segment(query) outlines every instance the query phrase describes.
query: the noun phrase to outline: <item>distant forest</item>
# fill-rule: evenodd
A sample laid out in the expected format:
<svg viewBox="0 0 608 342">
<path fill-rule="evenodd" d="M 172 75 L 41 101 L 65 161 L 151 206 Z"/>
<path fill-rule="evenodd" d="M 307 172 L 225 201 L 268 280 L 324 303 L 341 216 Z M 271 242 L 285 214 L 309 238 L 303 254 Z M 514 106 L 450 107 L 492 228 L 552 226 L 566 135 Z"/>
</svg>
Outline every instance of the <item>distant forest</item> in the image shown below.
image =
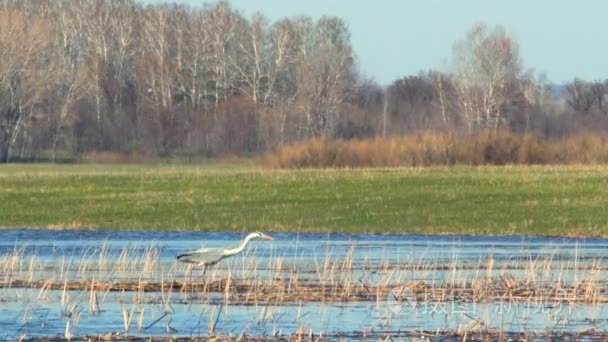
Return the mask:
<svg viewBox="0 0 608 342">
<path fill-rule="evenodd" d="M 608 132 L 608 81 L 578 80 L 558 86 L 549 84 L 543 75 L 524 68 L 517 41 L 502 28 L 478 24 L 462 34 L 462 39 L 454 43 L 448 70 L 428 70 L 416 75 L 406 75 L 385 87 L 359 72 L 347 24 L 339 17 L 290 17 L 271 22 L 260 13 L 247 18 L 225 1 L 199 7 L 173 4 L 147 5 L 127 0 L 1 0 L 0 5 L 0 161 L 54 160 L 77 160 L 80 156 L 103 152 L 155 158 L 205 158 L 258 155 L 285 145 L 316 139 L 347 139 L 407 136 L 421 131 L 456 134 L 492 130 L 507 130 L 515 134 L 533 134 L 543 140 Z"/>
</svg>

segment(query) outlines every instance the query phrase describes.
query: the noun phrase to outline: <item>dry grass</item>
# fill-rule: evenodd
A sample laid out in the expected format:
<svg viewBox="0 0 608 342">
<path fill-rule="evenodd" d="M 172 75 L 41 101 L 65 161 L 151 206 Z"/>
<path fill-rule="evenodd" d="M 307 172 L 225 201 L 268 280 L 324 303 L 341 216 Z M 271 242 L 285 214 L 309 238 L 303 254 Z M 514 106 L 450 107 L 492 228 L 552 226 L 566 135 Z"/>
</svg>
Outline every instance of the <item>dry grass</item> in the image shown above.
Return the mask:
<svg viewBox="0 0 608 342">
<path fill-rule="evenodd" d="M 496 165 L 519 164 L 531 165 L 564 164 L 608 164 L 608 139 L 602 136 L 581 136 L 565 138 L 560 140 L 543 140 L 532 134 L 520 135 L 504 130 L 495 131 L 491 130 L 472 134 L 459 134 L 443 132 L 438 133 L 425 131 L 403 137 L 381 138 L 362 140 L 313 140 L 280 148 L 261 159 L 261 165 L 273 168 L 329 168 L 360 167 L 398 167 L 444 165 Z"/>
<path fill-rule="evenodd" d="M 477 342 L 498 341 L 526 341 L 530 340 L 537 341 L 572 341 L 580 339 L 587 341 L 607 341 L 608 333 L 593 330 L 579 333 L 554 333 L 541 331 L 529 333 L 508 333 L 495 329 L 485 329 L 474 331 L 440 330 L 433 331 L 421 330 L 412 332 L 402 331 L 397 331 L 385 333 L 352 333 L 315 335 L 308 329 L 300 329 L 290 336 L 272 337 L 248 337 L 244 336 L 232 337 L 143 337 L 125 334 L 113 333 L 96 336 L 86 336 L 69 339 L 60 337 L 48 338 L 35 337 L 24 340 L 26 342 L 45 342 L 84 341 L 90 342 L 107 341 L 154 342 L 232 342 L 236 341 L 247 342 L 293 342 L 312 341 L 317 342 L 341 340 L 364 340 L 387 341 L 403 340 L 410 341 L 431 341 L 456 342 L 473 341 Z"/>
<path fill-rule="evenodd" d="M 460 342 L 516 341 L 574 341 L 578 340 L 591 341 L 608 341 L 608 333 L 593 330 L 576 333 L 556 333 L 541 331 L 526 333 L 520 333 L 504 332 L 497 329 L 490 329 L 486 328 L 474 331 L 454 330 L 438 330 L 432 331 L 422 330 L 410 332 L 403 331 L 368 333 L 352 333 L 315 335 L 308 329 L 300 329 L 290 336 L 272 337 L 221 337 L 217 336 L 207 337 L 143 337 L 118 333 L 113 333 L 102 335 L 77 337 L 70 339 L 60 337 L 48 338 L 35 337 L 24 340 L 26 342 L 45 342 L 84 341 L 90 342 L 107 341 L 154 342 L 233 342 L 237 341 L 246 342 L 293 342 L 312 341 L 317 342 L 341 340 L 364 340 L 387 341 L 403 340 L 410 341 L 427 341 Z"/>
<path fill-rule="evenodd" d="M 88 291 L 89 311 L 93 313 L 99 311 L 108 292 L 135 292 L 132 305 L 124 308 L 125 327 L 129 327 L 138 306 L 148 294 L 156 294 L 156 299 L 168 306 L 174 293 L 181 295 L 182 300 L 189 301 L 190 295 L 206 295 L 207 301 L 217 301 L 226 305 L 237 304 L 255 305 L 306 302 L 345 302 L 360 301 L 383 302 L 391 290 L 406 285 L 424 302 L 437 302 L 456 301 L 469 302 L 576 303 L 594 304 L 608 303 L 608 290 L 605 279 L 608 268 L 598 260 L 581 263 L 576 255 L 572 260 L 555 261 L 552 256 L 541 259 L 513 260 L 497 264 L 491 256 L 485 261 L 474 264 L 465 264 L 455 260 L 447 264 L 410 262 L 394 263 L 387 262 L 354 264 L 357 249 L 353 246 L 343 258 L 335 259 L 329 252 L 323 260 L 315 260 L 314 265 L 306 267 L 285 263 L 282 256 L 276 256 L 263 268 L 253 259 L 239 263 L 230 263 L 230 268 L 225 269 L 215 266 L 201 279 L 189 266 L 174 262 L 170 264 L 160 263 L 160 251 L 151 245 L 143 250 L 127 249 L 111 253 L 106 244 L 95 250 L 86 250 L 78 262 L 53 264 L 42 262 L 35 254 L 25 255 L 24 248 L 17 248 L 12 252 L 0 257 L 0 288 L 40 288 L 39 299 L 45 299 L 49 290 L 62 290 L 62 305 L 69 306 L 70 291 Z M 377 275 L 372 277 L 363 276 L 372 273 Z"/>
<path fill-rule="evenodd" d="M 120 313 L 123 331 L 104 335 L 81 337 L 86 341 L 139 340 L 148 329 L 174 313 L 172 303 L 205 302 L 212 305 L 207 330 L 209 336 L 199 341 L 233 341 L 229 338 L 215 337 L 214 332 L 223 308 L 233 305 L 277 306 L 286 305 L 301 308 L 303 302 L 329 303 L 342 302 L 375 302 L 380 309 L 392 289 L 404 286 L 416 293 L 418 303 L 531 303 L 575 305 L 608 303 L 608 290 L 605 279 L 608 269 L 599 259 L 581 261 L 577 251 L 569 260 L 555 260 L 552 253 L 545 257 L 495 260 L 492 256 L 476 262 L 462 263 L 456 257 L 448 262 L 425 261 L 392 262 L 388 260 L 362 261 L 354 245 L 339 259 L 329 250 L 323 258 L 303 264 L 292 264 L 278 254 L 263 265 L 254 258 L 233 259 L 209 269 L 204 277 L 191 273 L 191 267 L 175 262 L 161 262 L 159 249 L 153 246 L 112 250 L 107 241 L 99 247 L 88 249 L 74 262 L 57 261 L 50 263 L 20 246 L 0 257 L 0 290 L 17 289 L 24 288 L 37 289 L 37 301 L 47 304 L 60 299 L 66 325 L 64 337 L 58 336 L 55 341 L 80 340 L 69 332 L 72 327 L 77 327 L 83 310 L 92 316 L 105 314 L 109 292 L 120 293 Z M 593 330 L 564 333 L 541 331 L 516 333 L 486 326 L 480 318 L 472 317 L 456 330 L 414 331 L 394 331 L 386 330 L 342 333 L 338 335 L 325 335 L 321 338 L 305 325 L 282 337 L 258 338 L 237 337 L 242 341 L 301 341 L 343 338 L 350 339 L 396 339 L 420 337 L 459 341 L 474 341 L 528 339 L 537 336 L 568 340 L 578 338 L 601 339 L 607 337 L 604 333 Z M 162 306 L 165 313 L 151 321 L 144 322 L 144 308 L 151 303 Z M 78 293 L 84 293 L 89 302 L 83 303 Z M 145 341 L 162 341 L 166 339 L 145 337 Z M 62 295 L 49 294 L 53 290 Z"/>
</svg>

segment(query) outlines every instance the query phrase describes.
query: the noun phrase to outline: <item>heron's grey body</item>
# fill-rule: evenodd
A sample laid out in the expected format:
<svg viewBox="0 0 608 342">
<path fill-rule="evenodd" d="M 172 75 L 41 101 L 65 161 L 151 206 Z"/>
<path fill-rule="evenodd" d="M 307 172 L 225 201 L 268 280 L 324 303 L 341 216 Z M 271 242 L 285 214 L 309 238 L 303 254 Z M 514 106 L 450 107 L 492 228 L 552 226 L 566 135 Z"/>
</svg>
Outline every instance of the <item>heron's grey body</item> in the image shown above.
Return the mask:
<svg viewBox="0 0 608 342">
<path fill-rule="evenodd" d="M 226 257 L 224 249 L 218 249 L 202 248 L 192 252 L 182 254 L 177 256 L 177 260 L 182 262 L 189 263 L 193 263 L 201 265 L 207 265 L 207 266 L 215 264 L 221 260 Z"/>
<path fill-rule="evenodd" d="M 177 256 L 177 260 L 181 262 L 194 263 L 205 267 L 213 265 L 225 258 L 239 253 L 243 251 L 247 244 L 252 239 L 257 238 L 269 240 L 272 240 L 272 238 L 262 233 L 256 232 L 250 234 L 245 238 L 240 246 L 232 249 L 216 248 L 202 248 L 188 253 L 182 254 Z"/>
</svg>

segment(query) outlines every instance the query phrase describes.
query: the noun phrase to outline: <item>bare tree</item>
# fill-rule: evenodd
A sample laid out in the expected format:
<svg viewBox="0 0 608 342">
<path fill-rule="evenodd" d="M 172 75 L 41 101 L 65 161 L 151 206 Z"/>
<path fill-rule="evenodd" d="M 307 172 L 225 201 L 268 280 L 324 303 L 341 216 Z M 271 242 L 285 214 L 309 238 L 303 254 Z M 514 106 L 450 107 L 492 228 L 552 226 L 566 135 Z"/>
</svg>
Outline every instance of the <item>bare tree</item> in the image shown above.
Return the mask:
<svg viewBox="0 0 608 342">
<path fill-rule="evenodd" d="M 51 43 L 50 62 L 48 67 L 52 72 L 55 80 L 52 84 L 52 89 L 56 103 L 51 103 L 54 108 L 49 116 L 52 128 L 51 145 L 51 160 L 55 161 L 59 144 L 74 118 L 72 111 L 74 106 L 79 100 L 88 95 L 86 83 L 86 69 L 83 62 L 86 42 L 81 25 L 82 21 L 78 19 L 79 15 L 77 6 L 62 4 L 56 8 L 49 7 L 45 15 L 55 28 Z"/>
<path fill-rule="evenodd" d="M 350 34 L 345 24 L 341 19 L 334 17 L 322 17 L 316 24 L 313 32 L 311 49 L 302 50 L 301 61 L 298 65 L 297 81 L 299 97 L 306 114 L 306 131 L 308 137 L 329 137 L 336 123 L 340 107 L 348 95 L 349 91 L 354 83 L 355 65 L 352 49 L 350 45 Z"/>
<path fill-rule="evenodd" d="M 408 76 L 396 81 L 389 87 L 391 96 L 390 110 L 391 134 L 402 134 L 420 129 L 430 129 L 434 127 L 436 119 L 434 116 L 435 112 L 434 107 L 435 95 L 433 79 L 425 74 L 421 74 L 417 76 Z"/>
<path fill-rule="evenodd" d="M 179 96 L 184 96 L 184 118 L 183 122 L 185 134 L 185 144 L 190 148 L 195 148 L 194 138 L 196 129 L 204 137 L 205 150 L 208 150 L 208 133 L 210 126 L 210 121 L 208 117 L 209 108 L 215 105 L 215 99 L 211 95 L 215 91 L 210 85 L 213 79 L 212 75 L 213 71 L 210 39 L 208 35 L 206 18 L 204 14 L 199 11 L 182 17 L 179 25 L 183 26 L 184 30 L 180 32 L 180 37 L 183 33 L 180 61 L 177 72 Z"/>
<path fill-rule="evenodd" d="M 143 79 L 148 95 L 153 99 L 155 104 L 164 109 L 170 109 L 173 104 L 173 87 L 177 69 L 176 64 L 176 60 L 172 59 L 171 51 L 172 51 L 170 31 L 170 12 L 168 8 L 149 8 L 145 14 L 145 18 L 142 37 L 145 48 L 144 54 L 145 68 L 144 72 L 140 75 Z"/>
<path fill-rule="evenodd" d="M 272 104 L 275 94 L 279 93 L 286 94 L 280 91 L 277 87 L 283 90 L 287 89 L 286 84 L 293 79 L 291 72 L 298 59 L 298 34 L 296 26 L 291 19 L 285 19 L 276 23 L 272 28 L 270 33 L 271 47 L 271 54 L 270 70 L 263 102 L 267 105 Z M 293 92 L 289 92 L 288 98 L 293 98 Z"/>
<path fill-rule="evenodd" d="M 179 22 L 176 18 L 176 12 L 173 8 L 166 6 L 145 9 L 142 37 L 144 45 L 141 61 L 140 59 L 138 76 L 141 95 L 144 99 L 142 103 L 156 134 L 158 147 L 163 154 L 167 154 L 179 145 L 181 127 L 178 118 L 179 111 L 176 106 L 182 99 L 179 93 L 180 83 L 180 63 L 183 71 L 183 52 L 179 42 L 185 38 L 180 36 L 184 32 L 176 28 Z"/>
<path fill-rule="evenodd" d="M 237 14 L 233 12 L 230 4 L 226 1 L 220 1 L 212 7 L 205 9 L 205 15 L 206 27 L 211 49 L 211 63 L 213 67 L 213 79 L 215 103 L 218 104 L 226 98 L 230 96 L 235 85 L 236 76 L 232 75 L 233 68 L 230 67 L 230 61 L 236 52 L 234 45 L 234 41 L 237 34 L 237 25 L 241 23 L 241 19 Z"/>
<path fill-rule="evenodd" d="M 503 122 L 504 108 L 508 101 L 514 85 L 518 78 L 521 70 L 521 64 L 517 42 L 505 32 L 503 28 L 499 26 L 490 31 L 485 24 L 476 24 L 467 34 L 465 39 L 456 43 L 454 49 L 455 65 L 461 104 L 465 119 L 470 127 L 491 128 L 498 128 Z"/>
<path fill-rule="evenodd" d="M 309 17 L 297 17 L 279 21 L 272 27 L 273 60 L 269 83 L 264 99 L 264 103 L 273 107 L 271 120 L 277 125 L 278 136 L 276 144 L 281 144 L 301 138 L 307 130 L 301 122 L 301 117 L 297 114 L 302 112 L 300 84 L 298 80 L 301 64 L 305 62 L 309 55 L 312 48 L 312 38 L 313 24 Z M 273 147 L 275 144 L 268 144 Z"/>
<path fill-rule="evenodd" d="M 180 90 L 186 97 L 191 109 L 197 109 L 209 102 L 210 89 L 208 84 L 211 79 L 210 75 L 212 71 L 211 58 L 210 38 L 206 29 L 207 22 L 203 13 L 195 12 L 185 19 L 186 21 L 181 24 L 185 26 L 184 39 L 183 65 L 179 70 L 179 78 Z"/>
<path fill-rule="evenodd" d="M 439 72 L 432 72 L 430 76 L 431 76 L 433 82 L 434 90 L 437 95 L 442 121 L 444 128 L 450 128 L 450 123 L 448 111 L 448 101 L 446 89 L 448 85 L 448 77 Z"/>
<path fill-rule="evenodd" d="M 17 10 L 2 8 L 0 12 L 0 128 L 1 132 L 0 149 L 0 162 L 8 162 L 11 157 L 12 147 L 16 142 L 20 132 L 44 97 L 47 90 L 48 69 L 46 65 L 48 40 L 50 25 L 42 18 L 38 16 L 27 17 L 23 12 Z"/>
<path fill-rule="evenodd" d="M 604 112 L 606 108 L 605 104 L 608 93 L 608 81 L 600 82 L 602 81 L 597 81 L 592 83 L 591 88 L 591 92 L 594 98 L 594 102 L 597 106 L 597 107 L 600 112 Z"/>
<path fill-rule="evenodd" d="M 88 0 L 81 1 L 81 12 L 78 18 L 81 22 L 82 27 L 87 30 L 86 36 L 88 40 L 87 44 L 85 65 L 88 66 L 87 73 L 90 80 L 86 83 L 90 89 L 94 99 L 95 119 L 97 126 L 97 137 L 98 143 L 97 148 L 103 148 L 103 117 L 104 113 L 103 102 L 104 97 L 102 84 L 108 59 L 111 48 L 108 38 L 111 14 L 107 3 Z"/>
<path fill-rule="evenodd" d="M 585 82 L 579 79 L 575 79 L 572 83 L 567 86 L 566 89 L 568 96 L 566 100 L 567 104 L 575 111 L 580 112 L 588 112 L 591 108 L 594 99 L 590 91 L 590 86 Z"/>
<path fill-rule="evenodd" d="M 268 33 L 267 22 L 263 15 L 256 13 L 249 22 L 243 19 L 239 20 L 235 42 L 239 52 L 230 56 L 230 63 L 235 72 L 237 79 L 237 86 L 241 91 L 241 93 L 251 98 L 253 102 L 257 102 L 262 98 L 265 91 L 266 82 L 268 81 L 270 69 L 271 46 Z"/>
</svg>

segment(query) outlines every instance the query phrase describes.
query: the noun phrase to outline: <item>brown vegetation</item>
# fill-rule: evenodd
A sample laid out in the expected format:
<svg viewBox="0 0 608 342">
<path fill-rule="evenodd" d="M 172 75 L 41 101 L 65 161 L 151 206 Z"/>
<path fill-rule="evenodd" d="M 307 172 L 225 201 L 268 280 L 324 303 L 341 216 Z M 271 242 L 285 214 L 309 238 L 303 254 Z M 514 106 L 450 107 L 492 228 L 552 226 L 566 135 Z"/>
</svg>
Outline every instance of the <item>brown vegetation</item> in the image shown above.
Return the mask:
<svg viewBox="0 0 608 342">
<path fill-rule="evenodd" d="M 155 342 L 278 342 L 298 342 L 309 341 L 319 342 L 341 340 L 404 340 L 441 341 L 446 342 L 477 341 L 481 342 L 494 341 L 544 341 L 548 340 L 555 341 L 571 341 L 575 340 L 604 341 L 608 338 L 608 333 L 602 332 L 595 329 L 587 330 L 577 333 L 570 333 L 543 331 L 538 331 L 530 333 L 519 333 L 507 332 L 497 329 L 492 329 L 485 327 L 472 331 L 464 330 L 443 330 L 393 331 L 361 332 L 317 335 L 310 329 L 301 328 L 293 334 L 289 336 L 263 337 L 250 337 L 246 336 L 226 337 L 221 336 L 201 337 L 149 337 L 131 336 L 127 334 L 115 333 L 109 333 L 104 335 L 76 337 L 69 339 L 59 336 L 50 338 L 42 337 L 34 337 L 23 340 L 25 342 L 58 342 L 81 341 L 93 342 L 102 341 Z"/>
<path fill-rule="evenodd" d="M 478 133 L 470 134 L 459 134 L 447 132 L 423 132 L 401 137 L 381 138 L 354 140 L 313 140 L 280 148 L 261 159 L 261 165 L 274 168 L 310 168 L 379 167 L 401 167 L 443 165 L 497 165 L 520 164 L 532 165 L 553 164 L 599 164 L 608 162 L 608 139 L 599 135 L 581 136 L 550 140 L 544 140 L 533 134 L 519 135 L 506 130 L 487 130 Z"/>
<path fill-rule="evenodd" d="M 585 280 L 575 284 L 536 284 L 529 279 L 515 279 L 509 272 L 501 272 L 497 279 L 476 278 L 470 283 L 426 284 L 422 282 L 403 283 L 398 287 L 393 284 L 367 284 L 363 282 L 324 284 L 301 282 L 296 275 L 283 283 L 275 280 L 269 282 L 253 281 L 246 279 L 222 279 L 211 282 L 184 282 L 177 279 L 167 283 L 160 283 L 141 281 L 58 281 L 40 280 L 34 281 L 22 280 L 0 281 L 0 288 L 39 288 L 43 291 L 50 290 L 77 291 L 94 291 L 105 293 L 113 291 L 158 292 L 168 291 L 225 294 L 216 298 L 218 302 L 228 301 L 233 304 L 255 305 L 267 303 L 280 304 L 299 302 L 349 302 L 370 301 L 379 302 L 384 301 L 389 292 L 397 288 L 406 287 L 412 290 L 421 302 L 435 301 L 442 302 L 450 301 L 463 302 L 499 302 L 506 299 L 510 302 L 532 303 L 539 302 L 564 303 L 568 304 L 581 303 L 591 304 L 608 303 L 608 289 L 602 287 L 602 283 L 596 280 Z M 493 271 L 485 268 L 476 268 L 475 271 Z"/>
</svg>

